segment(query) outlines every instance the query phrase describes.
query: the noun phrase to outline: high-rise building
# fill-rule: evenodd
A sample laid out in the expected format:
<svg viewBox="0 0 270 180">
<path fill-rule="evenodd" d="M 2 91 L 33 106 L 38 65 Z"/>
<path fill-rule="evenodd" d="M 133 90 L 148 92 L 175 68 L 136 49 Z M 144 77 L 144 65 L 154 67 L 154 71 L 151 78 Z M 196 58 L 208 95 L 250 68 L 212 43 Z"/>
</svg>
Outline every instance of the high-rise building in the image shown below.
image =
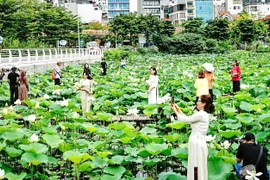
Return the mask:
<svg viewBox="0 0 270 180">
<path fill-rule="evenodd" d="M 196 13 L 195 17 L 199 17 L 203 18 L 204 22 L 206 22 L 210 20 L 213 20 L 214 16 L 213 4 L 213 0 L 195 0 Z"/>
<path fill-rule="evenodd" d="M 130 4 L 129 0 L 108 0 L 108 20 L 114 19 L 112 18 L 114 17 L 121 14 L 129 14 L 130 12 Z"/>
<path fill-rule="evenodd" d="M 139 1 L 138 4 L 139 2 L 138 12 L 141 14 L 152 14 L 158 16 L 159 19 L 164 17 L 161 16 L 161 0 L 137 0 Z"/>
</svg>

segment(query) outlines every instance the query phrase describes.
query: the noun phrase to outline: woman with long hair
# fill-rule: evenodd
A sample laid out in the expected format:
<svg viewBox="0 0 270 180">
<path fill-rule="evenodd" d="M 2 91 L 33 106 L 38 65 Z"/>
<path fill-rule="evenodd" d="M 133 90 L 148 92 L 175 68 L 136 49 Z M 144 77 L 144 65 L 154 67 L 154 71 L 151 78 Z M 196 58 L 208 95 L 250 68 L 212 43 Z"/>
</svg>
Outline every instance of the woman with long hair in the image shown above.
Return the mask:
<svg viewBox="0 0 270 180">
<path fill-rule="evenodd" d="M 150 70 L 150 77 L 148 81 L 147 79 L 147 85 L 148 89 L 147 94 L 148 92 L 148 104 L 157 104 L 158 96 L 158 80 L 157 71 L 155 67 L 151 67 Z"/>
<path fill-rule="evenodd" d="M 91 80 L 92 79 L 93 79 L 91 72 L 90 67 L 88 63 L 85 63 L 84 65 L 84 69 L 83 73 L 87 75 L 87 79 Z"/>
<path fill-rule="evenodd" d="M 241 74 L 241 70 L 239 66 L 239 62 L 236 60 L 234 60 L 232 64 L 232 69 L 231 67 L 230 74 L 232 79 L 233 85 L 233 93 L 238 92 L 236 91 L 240 91 L 240 86 Z"/>
<path fill-rule="evenodd" d="M 215 108 L 214 107 L 212 99 L 209 95 L 203 95 L 199 97 L 197 104 L 197 108 L 199 111 L 190 116 L 186 116 L 181 110 L 177 104 L 173 103 L 171 104 L 171 108 L 177 116 L 177 119 L 183 122 L 190 124 L 192 129 L 191 133 L 189 137 L 188 148 L 188 161 L 187 176 L 187 180 L 194 180 L 194 172 L 198 171 L 197 172 L 198 180 L 208 180 L 208 169 L 207 164 L 208 150 L 206 142 L 206 134 L 208 130 L 209 126 L 209 113 L 213 113 Z"/>
<path fill-rule="evenodd" d="M 28 80 L 26 74 L 26 72 L 22 70 L 20 70 L 20 75 L 19 79 L 20 83 L 19 92 L 19 99 L 22 101 L 28 98 L 28 94 L 29 88 Z"/>
</svg>

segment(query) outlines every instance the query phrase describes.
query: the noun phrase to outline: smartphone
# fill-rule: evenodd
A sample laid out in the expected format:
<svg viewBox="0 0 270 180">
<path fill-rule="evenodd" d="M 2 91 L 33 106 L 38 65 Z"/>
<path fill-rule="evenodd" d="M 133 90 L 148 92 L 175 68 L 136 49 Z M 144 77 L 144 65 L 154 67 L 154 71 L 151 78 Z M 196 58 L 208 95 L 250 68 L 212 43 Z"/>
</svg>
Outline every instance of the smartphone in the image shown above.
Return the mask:
<svg viewBox="0 0 270 180">
<path fill-rule="evenodd" d="M 171 104 L 174 104 L 174 97 L 172 95 L 171 100 Z"/>
</svg>

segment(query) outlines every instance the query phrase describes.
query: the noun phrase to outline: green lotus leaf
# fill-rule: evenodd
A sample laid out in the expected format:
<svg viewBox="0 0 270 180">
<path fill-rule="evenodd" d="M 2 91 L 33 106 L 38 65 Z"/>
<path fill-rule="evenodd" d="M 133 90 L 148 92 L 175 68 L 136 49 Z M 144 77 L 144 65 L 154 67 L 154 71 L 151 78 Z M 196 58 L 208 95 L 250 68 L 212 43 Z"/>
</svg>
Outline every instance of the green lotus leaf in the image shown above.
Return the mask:
<svg viewBox="0 0 270 180">
<path fill-rule="evenodd" d="M 104 170 L 104 172 L 109 174 L 114 175 L 118 177 L 120 177 L 125 173 L 126 169 L 122 166 L 107 166 Z"/>
<path fill-rule="evenodd" d="M 14 158 L 15 157 L 21 156 L 21 155 L 23 151 L 15 148 L 13 147 L 6 147 L 5 150 L 9 156 Z"/>
<path fill-rule="evenodd" d="M 105 128 L 97 128 L 99 129 L 95 132 L 97 135 L 104 136 L 108 135 L 110 132 L 107 128 L 103 127 Z"/>
<path fill-rule="evenodd" d="M 22 139 L 24 136 L 24 134 L 19 132 L 6 132 L 2 134 L 2 138 L 3 138 L 9 141 L 13 142 L 17 140 Z"/>
<path fill-rule="evenodd" d="M 93 163 L 94 162 L 88 161 L 85 162 L 78 166 L 80 167 L 78 169 L 82 172 L 88 172 L 92 171 L 94 167 L 92 166 L 94 166 Z"/>
<path fill-rule="evenodd" d="M 251 109 L 252 104 L 248 103 L 244 101 L 241 101 L 240 106 L 241 109 L 247 111 L 248 112 L 252 111 L 252 107 Z"/>
<path fill-rule="evenodd" d="M 101 180 L 119 180 L 122 178 L 116 175 L 115 176 L 113 175 L 103 174 L 100 179 Z"/>
<path fill-rule="evenodd" d="M 147 157 L 151 155 L 151 153 L 149 153 L 146 149 L 142 149 L 144 150 L 139 151 L 137 155 L 143 157 Z"/>
<path fill-rule="evenodd" d="M 41 137 L 46 141 L 47 144 L 53 148 L 57 148 L 63 141 L 58 135 L 54 135 L 46 134 Z"/>
<path fill-rule="evenodd" d="M 20 113 L 24 112 L 28 110 L 28 108 L 29 107 L 20 105 L 18 106 L 14 106 L 14 111 Z"/>
<path fill-rule="evenodd" d="M 237 130 L 228 130 L 224 131 L 220 131 L 219 133 L 224 137 L 229 139 L 233 137 L 237 137 L 241 135 L 241 132 Z"/>
<path fill-rule="evenodd" d="M 18 175 L 16 174 L 11 173 L 13 172 L 9 172 L 4 176 L 9 180 L 23 180 L 27 174 L 26 172 L 23 172 Z"/>
<path fill-rule="evenodd" d="M 180 147 L 182 148 L 177 148 L 172 150 L 171 152 L 172 156 L 176 157 L 182 160 L 184 160 L 188 158 L 188 148 L 186 148 Z"/>
<path fill-rule="evenodd" d="M 114 136 L 119 138 L 120 137 L 126 133 L 122 130 L 111 130 L 111 134 L 114 135 Z"/>
<path fill-rule="evenodd" d="M 124 129 L 126 135 L 131 138 L 136 137 L 137 137 L 138 131 L 132 128 L 128 128 L 128 127 Z"/>
<path fill-rule="evenodd" d="M 255 138 L 256 136 L 256 141 L 259 142 L 263 142 L 267 139 L 269 139 L 270 134 L 269 130 L 268 132 L 266 131 L 262 131 L 257 133 L 256 132 Z"/>
<path fill-rule="evenodd" d="M 122 138 L 118 141 L 120 141 L 124 144 L 126 144 L 130 143 L 132 139 L 129 137 L 125 137 L 123 138 Z"/>
<path fill-rule="evenodd" d="M 100 120 L 107 121 L 107 122 L 111 121 L 111 120 L 113 116 L 112 114 L 108 113 L 103 113 L 99 112 L 98 111 L 97 116 L 99 119 Z"/>
<path fill-rule="evenodd" d="M 270 123 L 270 113 L 266 114 L 264 114 L 259 116 L 258 119 L 259 122 L 263 124 Z"/>
<path fill-rule="evenodd" d="M 22 161 L 25 162 L 30 163 L 34 165 L 38 165 L 42 163 L 47 163 L 48 161 L 48 156 L 43 154 L 39 154 L 38 152 L 38 154 L 31 152 L 27 152 L 23 154 L 21 158 Z"/>
<path fill-rule="evenodd" d="M 48 163 L 51 164 L 57 164 L 58 163 L 58 159 L 55 158 L 51 156 L 48 156 Z"/>
<path fill-rule="evenodd" d="M 160 153 L 168 148 L 168 145 L 166 144 L 157 144 L 151 143 L 153 144 L 149 144 L 145 146 L 145 149 L 150 153 L 153 155 L 157 155 L 160 154 Z"/>
<path fill-rule="evenodd" d="M 158 158 L 152 158 L 154 159 L 144 160 L 143 159 L 143 164 L 148 165 L 146 166 L 151 166 L 155 165 L 159 162 L 162 161 Z"/>
<path fill-rule="evenodd" d="M 71 161 L 75 164 L 79 164 L 84 162 L 88 160 L 92 160 L 93 158 L 93 157 L 86 153 L 81 153 L 77 151 L 66 151 L 63 155 L 63 159 L 66 160 L 67 160 L 67 159 Z"/>
<path fill-rule="evenodd" d="M 76 141 L 76 145 L 81 149 L 87 147 L 88 148 L 89 147 L 91 143 L 89 141 L 85 139 L 77 139 Z"/>
<path fill-rule="evenodd" d="M 93 141 L 89 147 L 93 150 L 99 150 L 105 146 L 107 142 L 103 141 L 95 141 L 94 143 Z"/>
<path fill-rule="evenodd" d="M 175 133 L 171 135 L 165 135 L 164 137 L 167 141 L 171 142 L 175 142 L 182 137 L 181 136 L 180 134 Z"/>
<path fill-rule="evenodd" d="M 256 105 L 252 105 L 251 108 L 252 110 L 260 112 L 258 111 L 260 111 L 266 107 L 264 104 L 258 104 Z"/>
<path fill-rule="evenodd" d="M 229 129 L 235 130 L 240 128 L 243 126 L 239 123 L 233 124 L 229 123 L 225 123 L 224 126 Z"/>
<path fill-rule="evenodd" d="M 208 178 L 211 179 L 225 179 L 229 176 L 231 171 L 232 171 L 233 167 L 231 164 L 225 162 L 222 158 L 218 157 L 211 157 L 209 158 L 208 159 Z"/>
<path fill-rule="evenodd" d="M 138 149 L 136 148 L 128 147 L 124 149 L 126 155 L 127 154 L 131 156 L 135 156 L 133 157 L 137 156 L 138 152 Z"/>
<path fill-rule="evenodd" d="M 6 145 L 6 141 L 2 141 L 4 142 L 0 143 L 0 151 L 4 148 L 5 148 L 7 144 Z"/>
<path fill-rule="evenodd" d="M 187 124 L 180 121 L 176 121 L 168 124 L 166 124 L 166 127 L 169 127 L 173 129 L 181 129 L 185 127 L 186 125 Z"/>
<path fill-rule="evenodd" d="M 99 128 L 95 127 L 92 123 L 83 123 L 82 126 L 84 128 L 88 131 L 92 133 L 96 132 L 98 129 Z"/>
<path fill-rule="evenodd" d="M 57 132 L 57 127 L 56 126 L 53 126 L 49 127 L 42 127 L 42 131 L 47 134 L 56 134 Z"/>
<path fill-rule="evenodd" d="M 249 125 L 253 123 L 254 123 L 254 117 L 253 119 L 252 115 L 244 113 L 240 113 L 242 114 L 238 114 L 236 117 L 240 122 L 244 124 Z"/>
<path fill-rule="evenodd" d="M 141 133 L 146 135 L 149 134 L 155 134 L 157 131 L 157 129 L 146 126 L 147 127 L 145 127 L 139 131 L 141 132 Z"/>
<path fill-rule="evenodd" d="M 61 152 L 65 152 L 71 150 L 75 149 L 74 148 L 74 145 L 69 143 L 64 142 L 58 145 L 60 146 L 58 147 Z"/>
<path fill-rule="evenodd" d="M 103 158 L 107 157 L 107 156 L 112 154 L 112 152 L 106 151 L 100 152 L 96 151 L 96 153 L 99 157 Z"/>
<path fill-rule="evenodd" d="M 93 162 L 95 166 L 96 166 L 103 169 L 105 167 L 109 164 L 103 159 L 98 156 L 94 156 Z"/>
<path fill-rule="evenodd" d="M 108 160 L 108 163 L 114 165 L 119 164 L 117 165 L 121 165 L 125 157 L 123 156 L 117 155 L 112 157 L 110 157 L 112 158 Z"/>
<path fill-rule="evenodd" d="M 35 107 L 35 106 L 37 102 L 36 100 L 29 98 L 27 99 L 25 99 L 24 102 L 27 106 L 31 108 Z"/>
<path fill-rule="evenodd" d="M 158 175 L 158 180 L 186 180 L 186 177 L 181 175 L 182 174 L 178 174 L 174 172 L 168 171 L 170 172 L 163 172 Z"/>
<path fill-rule="evenodd" d="M 40 154 L 43 153 L 45 154 L 48 150 L 48 147 L 46 145 L 39 143 L 32 143 L 27 145 L 21 144 L 18 146 L 23 150 L 27 152 L 31 152 L 39 154 L 40 152 Z"/>
<path fill-rule="evenodd" d="M 213 89 L 213 93 L 216 97 L 217 98 L 222 96 L 222 93 L 217 89 Z"/>
<path fill-rule="evenodd" d="M 112 129 L 119 130 L 123 130 L 126 126 L 127 125 L 121 122 L 115 122 L 110 124 L 109 125 L 108 127 Z"/>
<path fill-rule="evenodd" d="M 231 116 L 235 114 L 236 113 L 236 109 L 235 108 L 225 107 L 227 106 L 222 106 L 222 110 L 228 115 Z"/>
<path fill-rule="evenodd" d="M 266 106 L 270 106 L 270 98 L 261 98 L 261 103 L 265 104 Z"/>
</svg>

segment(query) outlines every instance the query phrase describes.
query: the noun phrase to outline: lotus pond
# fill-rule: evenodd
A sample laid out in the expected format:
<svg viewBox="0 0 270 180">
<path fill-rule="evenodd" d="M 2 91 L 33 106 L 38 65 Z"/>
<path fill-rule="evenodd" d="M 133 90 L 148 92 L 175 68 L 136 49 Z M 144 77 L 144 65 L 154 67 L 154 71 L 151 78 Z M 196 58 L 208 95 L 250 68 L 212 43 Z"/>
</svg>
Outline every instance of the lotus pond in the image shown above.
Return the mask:
<svg viewBox="0 0 270 180">
<path fill-rule="evenodd" d="M 269 123 L 270 119 L 270 54 L 260 54 L 240 51 L 230 54 L 217 55 L 211 54 L 181 56 L 154 54 L 149 55 L 130 54 L 125 69 L 119 69 L 120 61 L 107 60 L 108 65 L 107 76 L 101 76 L 99 63 L 91 64 L 91 70 L 94 74 L 94 80 L 98 83 L 94 87 L 94 99 L 90 112 L 86 113 L 86 117 L 82 116 L 80 105 L 80 93 L 74 89 L 74 85 L 82 76 L 83 65 L 65 68 L 62 81 L 63 86 L 54 86 L 49 71 L 44 74 L 36 74 L 28 75 L 30 86 L 29 99 L 25 100 L 25 105 L 8 106 L 9 98 L 9 88 L 5 81 L 0 88 L 1 123 L 0 130 L 0 169 L 5 171 L 5 178 L 10 180 L 31 179 L 71 179 L 112 180 L 124 179 L 128 180 L 175 179 L 179 180 L 186 179 L 186 172 L 188 152 L 187 145 L 189 135 L 191 131 L 190 126 L 170 119 L 172 113 L 168 102 L 156 105 L 147 105 L 147 98 L 146 81 L 149 77 L 149 67 L 154 66 L 158 68 L 159 84 L 159 96 L 162 97 L 169 93 L 175 97 L 175 101 L 186 114 L 192 114 L 194 106 L 195 92 L 193 85 L 197 76 L 197 72 L 202 69 L 202 64 L 206 62 L 213 63 L 215 67 L 215 75 L 217 79 L 213 84 L 216 112 L 211 120 L 208 135 L 208 144 L 209 154 L 208 163 L 209 179 L 230 180 L 237 179 L 233 170 L 236 151 L 238 147 L 237 138 L 241 137 L 246 131 L 252 131 L 256 136 L 257 141 L 270 149 L 269 137 L 270 133 Z M 231 80 L 229 74 L 231 63 L 235 58 L 239 61 L 242 72 L 241 91 L 234 96 L 230 96 L 231 86 Z M 139 124 L 134 121 L 112 121 L 113 116 L 125 115 L 131 109 L 138 109 L 139 113 L 148 116 L 158 117 L 158 120 Z M 132 116 L 136 121 L 136 113 Z"/>
</svg>

